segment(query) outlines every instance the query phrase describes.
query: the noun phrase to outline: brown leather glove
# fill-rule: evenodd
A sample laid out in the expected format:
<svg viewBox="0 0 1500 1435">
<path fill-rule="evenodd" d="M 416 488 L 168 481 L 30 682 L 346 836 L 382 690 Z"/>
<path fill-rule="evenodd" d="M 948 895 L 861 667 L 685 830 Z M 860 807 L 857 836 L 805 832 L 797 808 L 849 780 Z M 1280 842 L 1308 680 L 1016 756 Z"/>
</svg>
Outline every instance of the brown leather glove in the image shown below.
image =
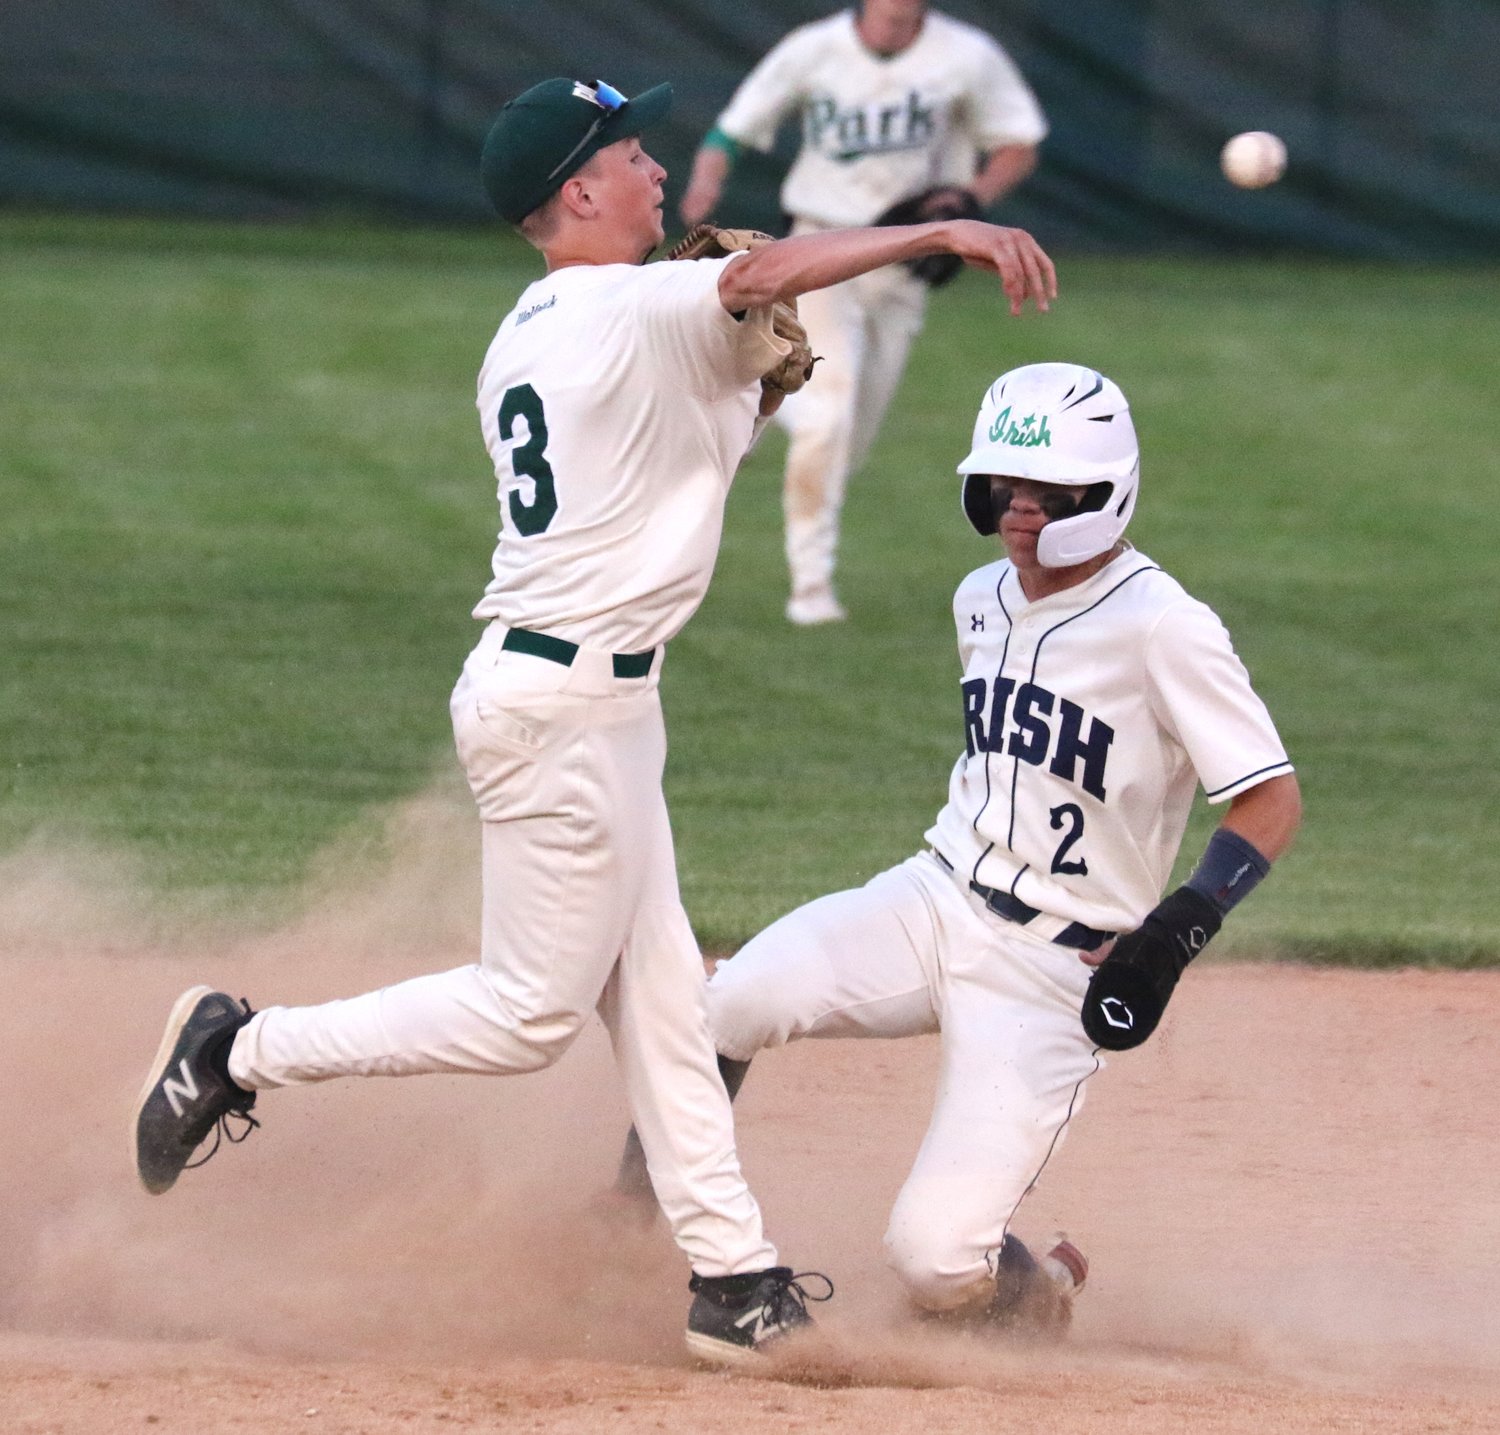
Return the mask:
<svg viewBox="0 0 1500 1435">
<path fill-rule="evenodd" d="M 771 307 L 771 325 L 776 336 L 790 345 L 789 352 L 761 378 L 763 414 L 773 411 L 783 397 L 801 389 L 810 378 L 817 359 L 812 354 L 794 300 L 775 301 Z M 749 229 L 721 228 L 705 222 L 692 227 L 665 257 L 669 260 L 716 258 L 750 250 L 775 242 L 772 236 Z"/>
</svg>

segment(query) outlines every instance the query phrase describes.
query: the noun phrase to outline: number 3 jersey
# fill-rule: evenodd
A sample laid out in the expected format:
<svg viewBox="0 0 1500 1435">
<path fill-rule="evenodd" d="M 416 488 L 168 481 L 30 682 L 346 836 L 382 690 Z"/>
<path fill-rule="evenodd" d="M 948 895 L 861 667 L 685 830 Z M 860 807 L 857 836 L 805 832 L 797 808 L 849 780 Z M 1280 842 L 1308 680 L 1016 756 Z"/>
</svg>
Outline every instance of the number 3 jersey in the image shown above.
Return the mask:
<svg viewBox="0 0 1500 1435">
<path fill-rule="evenodd" d="M 926 839 L 967 880 L 1004 891 L 1045 912 L 1106 931 L 1132 930 L 1158 902 L 1169 879 L 1198 784 L 1211 802 L 1222 802 L 1292 768 L 1273 724 L 1218 617 L 1142 554 L 1130 548 L 1083 584 L 1029 603 L 1008 560 L 970 573 L 954 595 L 962 673 L 964 751 L 952 771 L 948 800 Z"/>
<path fill-rule="evenodd" d="M 758 381 L 788 350 L 771 329 L 769 309 L 750 310 L 739 322 L 721 307 L 718 277 L 737 257 L 644 265 L 568 266 L 530 285 L 499 327 L 479 374 L 477 399 L 483 435 L 497 475 L 502 524 L 490 583 L 473 616 L 538 631 L 606 652 L 642 652 L 673 638 L 699 605 L 713 573 L 730 482 L 752 439 L 761 392 Z"/>
</svg>

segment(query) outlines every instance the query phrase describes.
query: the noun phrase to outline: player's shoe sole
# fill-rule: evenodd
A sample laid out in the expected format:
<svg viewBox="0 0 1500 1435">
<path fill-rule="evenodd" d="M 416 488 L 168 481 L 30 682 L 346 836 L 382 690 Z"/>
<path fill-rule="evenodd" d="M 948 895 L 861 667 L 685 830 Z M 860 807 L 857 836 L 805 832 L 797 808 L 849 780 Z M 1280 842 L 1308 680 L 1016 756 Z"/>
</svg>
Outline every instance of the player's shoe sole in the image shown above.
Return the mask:
<svg viewBox="0 0 1500 1435">
<path fill-rule="evenodd" d="M 741 1346 L 731 1342 L 704 1335 L 689 1329 L 685 1335 L 685 1345 L 690 1355 L 699 1362 L 717 1367 L 743 1370 L 761 1367 L 766 1359 L 766 1352 L 759 1348 Z"/>
<path fill-rule="evenodd" d="M 207 1055 L 251 1018 L 248 1010 L 227 995 L 202 985 L 185 991 L 175 1002 L 133 1112 L 131 1156 L 143 1187 L 154 1195 L 170 1189 L 194 1152 L 226 1115 L 241 1115 L 254 1126 L 249 1114 L 255 1095 L 230 1088 L 212 1068 Z"/>
</svg>

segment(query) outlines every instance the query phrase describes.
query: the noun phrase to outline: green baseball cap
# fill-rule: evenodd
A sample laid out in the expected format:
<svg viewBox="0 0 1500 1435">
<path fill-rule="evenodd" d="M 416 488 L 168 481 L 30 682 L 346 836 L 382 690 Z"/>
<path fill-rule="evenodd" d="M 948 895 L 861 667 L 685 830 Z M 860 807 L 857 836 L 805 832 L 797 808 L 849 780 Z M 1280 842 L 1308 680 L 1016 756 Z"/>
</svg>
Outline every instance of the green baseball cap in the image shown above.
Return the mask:
<svg viewBox="0 0 1500 1435">
<path fill-rule="evenodd" d="M 664 82 L 631 99 L 603 82 L 555 78 L 537 84 L 506 104 L 491 126 L 482 151 L 481 176 L 488 197 L 501 218 L 516 224 L 546 201 L 597 151 L 622 139 L 636 135 L 668 114 L 672 100 L 672 86 Z"/>
</svg>

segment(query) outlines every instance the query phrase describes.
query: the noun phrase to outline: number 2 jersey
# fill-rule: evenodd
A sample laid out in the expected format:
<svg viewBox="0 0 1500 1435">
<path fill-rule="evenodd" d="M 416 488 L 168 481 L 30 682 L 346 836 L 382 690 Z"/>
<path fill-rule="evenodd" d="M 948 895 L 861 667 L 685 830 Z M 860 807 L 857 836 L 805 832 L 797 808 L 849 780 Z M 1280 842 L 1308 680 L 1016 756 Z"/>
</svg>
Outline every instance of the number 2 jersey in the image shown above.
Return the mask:
<svg viewBox="0 0 1500 1435">
<path fill-rule="evenodd" d="M 494 576 L 473 614 L 611 652 L 643 652 L 674 637 L 701 603 L 717 559 L 726 494 L 752 439 L 761 393 L 758 380 L 789 348 L 771 330 L 769 310 L 753 310 L 737 321 L 719 303 L 718 276 L 733 259 L 563 267 L 530 285 L 500 326 L 480 370 L 477 399 L 482 431 L 497 477 L 502 526 L 492 564 Z"/>
<path fill-rule="evenodd" d="M 952 771 L 948 801 L 925 836 L 964 879 L 1006 891 L 1044 912 L 1108 931 L 1132 930 L 1160 900 L 1175 861 L 1198 784 L 1217 803 L 1292 769 L 1278 734 L 1217 616 L 1144 555 L 1130 548 L 1082 584 L 1029 603 L 1008 560 L 971 572 L 955 592 L 954 607 L 963 673 L 961 693 L 965 750 Z"/>
</svg>

